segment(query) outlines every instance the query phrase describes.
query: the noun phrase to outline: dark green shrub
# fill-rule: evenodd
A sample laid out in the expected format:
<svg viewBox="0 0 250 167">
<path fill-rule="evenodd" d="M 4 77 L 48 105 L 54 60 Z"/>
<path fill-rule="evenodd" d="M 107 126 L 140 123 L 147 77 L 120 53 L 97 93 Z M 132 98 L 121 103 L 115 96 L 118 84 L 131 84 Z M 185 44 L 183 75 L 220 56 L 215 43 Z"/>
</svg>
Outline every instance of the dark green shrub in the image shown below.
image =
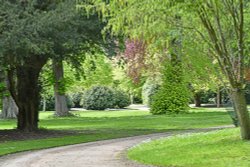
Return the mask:
<svg viewBox="0 0 250 167">
<path fill-rule="evenodd" d="M 216 97 L 216 93 L 211 90 L 207 90 L 209 91 L 205 91 L 201 92 L 201 103 L 202 103 L 206 104 L 211 103 L 211 99 L 215 99 Z"/>
<path fill-rule="evenodd" d="M 180 64 L 174 64 L 176 65 L 170 64 L 166 64 L 163 73 L 163 83 L 161 87 L 158 92 L 154 95 L 152 101 L 151 110 L 150 110 L 152 114 L 160 114 L 175 113 L 179 113 L 187 111 L 190 98 L 187 85 L 183 80 L 183 78 L 182 69 Z"/>
<path fill-rule="evenodd" d="M 55 109 L 55 100 L 54 96 L 49 96 L 47 97 L 46 98 L 46 111 L 54 111 Z M 39 109 L 42 110 L 43 108 L 43 99 L 44 101 L 43 97 L 40 102 L 40 104 Z"/>
<path fill-rule="evenodd" d="M 114 100 L 115 102 L 114 107 L 118 108 L 122 108 L 126 107 L 130 105 L 130 100 L 128 95 L 124 92 L 120 90 L 113 90 L 114 94 Z"/>
<path fill-rule="evenodd" d="M 143 101 L 141 97 L 142 96 L 133 96 L 133 103 L 136 104 L 142 104 L 143 102 Z"/>
<path fill-rule="evenodd" d="M 2 97 L 0 100 L 0 107 L 2 111 Z"/>
<path fill-rule="evenodd" d="M 104 110 L 108 108 L 113 108 L 115 103 L 114 98 L 114 92 L 109 87 L 103 86 L 95 86 L 85 91 L 84 94 L 82 101 L 82 104 L 85 109 L 92 110 Z"/>
</svg>

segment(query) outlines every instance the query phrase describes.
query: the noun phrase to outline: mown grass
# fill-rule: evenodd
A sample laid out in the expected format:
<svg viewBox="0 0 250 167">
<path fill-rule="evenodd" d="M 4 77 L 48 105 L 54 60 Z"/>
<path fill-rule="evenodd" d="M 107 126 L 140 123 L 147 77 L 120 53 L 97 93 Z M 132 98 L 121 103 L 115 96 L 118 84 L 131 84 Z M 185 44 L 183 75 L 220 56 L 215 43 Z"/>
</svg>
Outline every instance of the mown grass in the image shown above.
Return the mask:
<svg viewBox="0 0 250 167">
<path fill-rule="evenodd" d="M 42 112 L 40 115 L 40 126 L 47 129 L 84 130 L 88 129 L 92 130 L 109 129 L 136 129 L 147 130 L 151 129 L 156 130 L 182 129 L 198 128 L 202 128 L 230 124 L 231 122 L 230 118 L 226 112 L 220 112 L 210 111 L 210 109 L 205 109 L 199 110 L 195 109 L 194 112 L 184 114 L 174 115 L 152 115 L 147 111 L 135 111 L 131 110 L 127 111 L 89 111 L 73 112 L 79 117 L 54 118 L 52 112 Z M 16 126 L 14 120 L 0 120 L 0 129 L 11 129 Z"/>
<path fill-rule="evenodd" d="M 199 128 L 204 128 L 214 126 L 218 126 L 231 124 L 230 116 L 223 110 L 200 109 L 195 109 L 189 113 L 177 115 L 168 115 L 156 116 L 152 115 L 147 111 L 127 110 L 129 111 L 88 111 L 74 112 L 78 117 L 54 118 L 53 116 L 53 112 L 40 112 L 40 126 L 49 130 L 78 130 L 83 132 L 76 135 L 57 138 L 20 141 L 7 141 L 0 143 L 0 155 L 3 155 L 16 152 L 27 150 L 46 148 L 65 145 L 81 143 L 100 140 L 116 138 L 139 135 L 174 130 L 190 129 Z M 16 121 L 14 120 L 0 120 L 0 129 L 11 129 L 15 127 Z"/>
<path fill-rule="evenodd" d="M 239 129 L 226 129 L 220 131 L 204 133 L 196 134 L 184 135 L 180 135 L 172 137 L 166 139 L 162 139 L 147 143 L 142 144 L 135 147 L 129 150 L 128 155 L 129 158 L 140 162 L 146 164 L 170 167 L 168 166 L 189 167 L 206 167 L 210 166 L 215 167 L 250 167 L 250 142 L 241 140 L 239 134 Z"/>
</svg>

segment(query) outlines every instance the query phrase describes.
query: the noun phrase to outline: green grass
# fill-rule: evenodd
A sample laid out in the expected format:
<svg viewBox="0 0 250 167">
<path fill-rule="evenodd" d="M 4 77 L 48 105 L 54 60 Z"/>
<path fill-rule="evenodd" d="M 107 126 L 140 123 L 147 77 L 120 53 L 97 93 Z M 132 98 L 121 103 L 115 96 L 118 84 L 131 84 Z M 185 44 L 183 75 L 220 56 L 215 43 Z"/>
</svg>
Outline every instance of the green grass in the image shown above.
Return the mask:
<svg viewBox="0 0 250 167">
<path fill-rule="evenodd" d="M 0 155 L 2 155 L 27 150 L 38 149 L 58 146 L 81 143 L 106 139 L 116 138 L 139 135 L 174 130 L 190 129 L 197 128 L 204 128 L 214 126 L 227 125 L 232 123 L 227 113 L 222 110 L 206 109 L 194 109 L 191 113 L 176 115 L 169 115 L 155 116 L 146 111 L 137 111 L 133 110 L 125 111 L 87 111 L 75 112 L 79 117 L 53 118 L 53 112 L 40 112 L 40 121 L 39 123 L 42 128 L 57 130 L 79 130 L 83 132 L 78 135 L 58 138 L 22 141 L 7 141 L 0 143 Z M 0 120 L 0 129 L 11 129 L 15 127 L 16 121 L 14 120 Z"/>
<path fill-rule="evenodd" d="M 85 133 L 73 136 L 67 136 L 58 138 L 40 139 L 36 140 L 18 141 L 10 141 L 2 143 L 0 143 L 0 156 L 8 154 L 13 153 L 24 151 L 42 149 L 55 147 L 69 145 L 73 144 L 77 144 L 96 141 L 103 140 L 132 136 L 137 135 L 142 133 L 143 132 L 135 131 L 127 131 L 125 134 L 124 131 L 117 131 L 112 133 L 103 131 L 104 132 L 99 131 L 101 132 L 93 133 Z"/>
<path fill-rule="evenodd" d="M 219 131 L 205 133 L 186 135 L 180 135 L 166 139 L 162 139 L 147 143 L 142 144 L 135 147 L 129 150 L 128 155 L 129 158 L 140 162 L 146 164 L 161 166 L 192 167 L 206 167 L 210 166 L 215 167 L 250 167 L 250 141 L 242 141 L 239 136 L 239 129 L 227 129 Z"/>
<path fill-rule="evenodd" d="M 125 129 L 156 130 L 183 129 L 198 128 L 202 128 L 214 126 L 226 125 L 232 123 L 227 113 L 223 112 L 209 112 L 209 109 L 202 111 L 196 109 L 195 112 L 185 114 L 175 115 L 152 115 L 146 111 L 101 111 L 73 112 L 80 116 L 79 117 L 57 118 L 52 117 L 53 112 L 42 112 L 40 115 L 40 126 L 44 128 L 50 129 L 83 130 L 100 130 L 104 129 L 121 130 Z M 14 120 L 0 120 L 0 129 L 10 129 L 14 128 L 16 124 Z"/>
</svg>

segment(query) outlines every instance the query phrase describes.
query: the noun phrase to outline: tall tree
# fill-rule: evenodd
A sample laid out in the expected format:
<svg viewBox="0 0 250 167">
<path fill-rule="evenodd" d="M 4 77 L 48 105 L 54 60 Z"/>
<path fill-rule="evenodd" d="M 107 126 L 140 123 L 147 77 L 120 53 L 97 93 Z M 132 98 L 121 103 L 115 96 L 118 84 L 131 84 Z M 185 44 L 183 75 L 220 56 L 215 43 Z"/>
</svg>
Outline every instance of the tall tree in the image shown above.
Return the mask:
<svg viewBox="0 0 250 167">
<path fill-rule="evenodd" d="M 196 11 L 199 18 L 206 32 L 206 37 L 207 43 L 211 48 L 211 53 L 213 57 L 217 60 L 220 66 L 222 71 L 225 75 L 230 83 L 231 89 L 231 94 L 240 123 L 241 130 L 241 134 L 242 138 L 250 140 L 250 121 L 249 114 L 247 108 L 245 96 L 245 86 L 246 82 L 245 78 L 246 62 L 249 61 L 249 57 L 247 54 L 249 48 L 247 48 L 245 43 L 247 38 L 246 33 L 246 26 L 248 15 L 247 8 L 249 5 L 248 1 L 241 0 L 231 1 L 225 0 L 220 2 L 213 0 L 198 3 L 192 5 L 197 5 Z"/>
<path fill-rule="evenodd" d="M 9 83 L 9 89 L 19 109 L 17 125 L 18 130 L 33 131 L 38 129 L 38 111 L 40 92 L 39 76 L 42 68 L 50 58 L 55 58 L 66 59 L 77 65 L 78 57 L 73 54 L 69 54 L 73 47 L 75 52 L 80 50 L 79 46 L 85 44 L 86 48 L 98 38 L 101 37 L 100 30 L 102 26 L 96 16 L 90 15 L 88 18 L 87 14 L 79 14 L 76 8 L 76 1 L 66 0 L 57 1 L 45 0 L 46 1 L 29 0 L 25 1 L 21 0 L 0 0 L 0 18 L 1 22 L 0 37 L 0 63 L 7 67 Z M 63 54 L 59 52 L 62 48 Z M 13 79 L 15 75 L 17 79 Z"/>
</svg>

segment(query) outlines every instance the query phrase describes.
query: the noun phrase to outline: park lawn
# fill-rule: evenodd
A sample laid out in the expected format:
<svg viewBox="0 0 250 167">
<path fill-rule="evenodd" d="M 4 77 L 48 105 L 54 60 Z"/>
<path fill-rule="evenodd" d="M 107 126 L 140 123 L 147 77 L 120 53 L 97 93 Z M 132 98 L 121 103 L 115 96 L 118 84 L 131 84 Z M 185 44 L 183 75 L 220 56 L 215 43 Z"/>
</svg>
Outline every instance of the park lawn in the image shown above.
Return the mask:
<svg viewBox="0 0 250 167">
<path fill-rule="evenodd" d="M 80 111 L 74 112 L 78 117 L 55 118 L 52 116 L 54 112 L 40 112 L 40 121 L 39 123 L 41 127 L 50 130 L 78 130 L 80 133 L 70 136 L 42 139 L 19 141 L 5 141 L 0 143 L 0 155 L 3 155 L 21 151 L 45 148 L 81 143 L 100 140 L 124 137 L 170 131 L 176 131 L 186 129 L 204 128 L 231 124 L 230 118 L 224 110 L 204 109 L 195 109 L 188 113 L 176 115 L 152 115 L 147 111 L 130 110 L 110 111 Z M 11 129 L 15 127 L 16 121 L 12 120 L 0 120 L 0 129 Z"/>
<path fill-rule="evenodd" d="M 141 163 L 145 164 L 149 164 L 164 167 L 173 166 L 198 167 L 206 167 L 210 166 L 215 167 L 250 167 L 250 141 L 244 141 L 240 139 L 240 135 L 239 129 L 235 128 L 233 129 L 226 129 L 218 131 L 204 133 L 184 135 L 179 135 L 165 139 L 156 140 L 151 142 L 138 145 L 128 151 L 128 155 L 129 159 L 135 160 Z"/>
</svg>

